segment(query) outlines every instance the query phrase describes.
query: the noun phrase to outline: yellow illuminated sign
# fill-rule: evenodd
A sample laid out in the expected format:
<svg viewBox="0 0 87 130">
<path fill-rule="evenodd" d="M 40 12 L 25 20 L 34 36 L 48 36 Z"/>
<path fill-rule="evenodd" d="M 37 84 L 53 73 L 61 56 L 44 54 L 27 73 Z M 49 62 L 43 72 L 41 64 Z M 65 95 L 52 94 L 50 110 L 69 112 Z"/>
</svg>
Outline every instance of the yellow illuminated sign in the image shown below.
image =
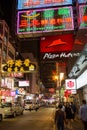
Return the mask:
<svg viewBox="0 0 87 130">
<path fill-rule="evenodd" d="M 36 70 L 36 66 L 33 62 L 32 64 L 29 59 L 25 59 L 24 61 L 20 60 L 15 60 L 15 61 L 13 60 L 9 60 L 7 63 L 7 64 L 2 65 L 2 70 L 1 68 L 2 73 L 7 72 L 7 73 L 16 72 L 17 73 L 18 72 L 27 73 L 25 72 L 35 71 Z"/>
</svg>

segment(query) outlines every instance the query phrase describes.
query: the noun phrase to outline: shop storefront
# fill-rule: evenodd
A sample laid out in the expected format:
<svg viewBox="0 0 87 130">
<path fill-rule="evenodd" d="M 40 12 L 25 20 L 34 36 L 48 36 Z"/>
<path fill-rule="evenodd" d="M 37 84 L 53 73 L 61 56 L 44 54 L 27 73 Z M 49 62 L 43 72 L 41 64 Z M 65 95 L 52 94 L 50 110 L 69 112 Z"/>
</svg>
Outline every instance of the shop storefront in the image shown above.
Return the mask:
<svg viewBox="0 0 87 130">
<path fill-rule="evenodd" d="M 0 102 L 13 102 L 14 100 L 15 95 L 14 86 L 14 79 L 10 77 L 3 77 L 1 78 L 1 82 L 0 86 L 1 84 L 0 89 Z"/>
<path fill-rule="evenodd" d="M 76 80 L 77 87 L 77 91 L 79 95 L 80 104 L 82 99 L 86 99 L 87 101 L 87 77 L 86 79 L 87 75 L 87 70 L 85 70 Z"/>
</svg>

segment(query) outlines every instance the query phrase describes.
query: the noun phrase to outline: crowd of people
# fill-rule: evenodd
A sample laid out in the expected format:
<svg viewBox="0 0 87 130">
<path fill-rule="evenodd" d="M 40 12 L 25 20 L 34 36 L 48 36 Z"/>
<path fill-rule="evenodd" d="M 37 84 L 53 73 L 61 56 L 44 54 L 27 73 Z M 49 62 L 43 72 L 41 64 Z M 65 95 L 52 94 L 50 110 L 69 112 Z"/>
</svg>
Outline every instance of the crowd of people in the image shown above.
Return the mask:
<svg viewBox="0 0 87 130">
<path fill-rule="evenodd" d="M 71 130 L 73 129 L 72 126 L 72 121 L 76 121 L 75 120 L 78 114 L 79 119 L 82 121 L 84 128 L 84 130 L 87 130 L 87 107 L 86 100 L 82 100 L 82 104 L 79 108 L 79 111 L 78 109 L 76 105 L 77 104 L 72 103 L 74 102 L 59 103 L 58 108 L 56 111 L 55 116 L 55 122 L 58 130 L 65 130 L 63 129 L 67 128 Z"/>
</svg>

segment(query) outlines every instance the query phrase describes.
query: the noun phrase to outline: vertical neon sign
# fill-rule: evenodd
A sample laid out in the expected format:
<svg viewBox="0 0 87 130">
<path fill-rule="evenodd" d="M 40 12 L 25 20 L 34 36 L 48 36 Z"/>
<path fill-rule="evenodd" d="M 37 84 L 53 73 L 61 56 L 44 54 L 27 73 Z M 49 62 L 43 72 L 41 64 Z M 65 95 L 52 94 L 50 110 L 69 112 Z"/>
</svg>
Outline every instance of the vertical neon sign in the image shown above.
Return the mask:
<svg viewBox="0 0 87 130">
<path fill-rule="evenodd" d="M 78 0 L 78 3 L 87 3 L 87 0 Z"/>
<path fill-rule="evenodd" d="M 87 28 L 87 5 L 80 5 L 79 8 L 80 20 L 80 28 L 79 26 L 80 30 L 82 28 Z"/>
</svg>

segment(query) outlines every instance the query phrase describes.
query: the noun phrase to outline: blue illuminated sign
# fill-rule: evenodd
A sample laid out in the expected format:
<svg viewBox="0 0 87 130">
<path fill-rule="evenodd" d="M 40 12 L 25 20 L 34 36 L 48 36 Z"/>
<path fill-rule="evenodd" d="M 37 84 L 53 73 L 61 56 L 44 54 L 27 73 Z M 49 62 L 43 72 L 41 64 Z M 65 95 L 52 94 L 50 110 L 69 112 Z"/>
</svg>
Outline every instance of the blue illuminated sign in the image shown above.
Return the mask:
<svg viewBox="0 0 87 130">
<path fill-rule="evenodd" d="M 18 0 L 18 8 L 17 6 L 18 10 L 28 9 L 35 8 L 49 7 L 52 6 L 50 7 L 54 6 L 58 6 L 67 5 L 71 5 L 72 4 L 72 0 Z"/>
<path fill-rule="evenodd" d="M 87 3 L 87 0 L 78 0 L 78 3 Z"/>
</svg>

